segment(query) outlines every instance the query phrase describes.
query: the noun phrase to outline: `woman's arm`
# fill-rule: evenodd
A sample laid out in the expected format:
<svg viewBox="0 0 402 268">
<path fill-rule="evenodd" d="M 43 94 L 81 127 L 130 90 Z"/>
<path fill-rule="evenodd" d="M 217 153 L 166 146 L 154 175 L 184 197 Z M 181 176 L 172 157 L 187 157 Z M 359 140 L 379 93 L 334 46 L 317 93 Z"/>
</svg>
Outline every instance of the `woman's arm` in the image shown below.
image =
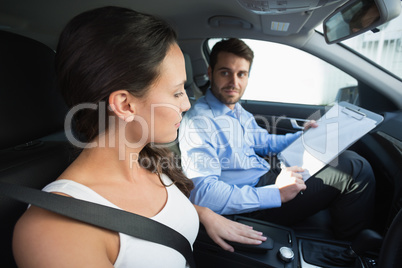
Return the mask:
<svg viewBox="0 0 402 268">
<path fill-rule="evenodd" d="M 262 235 L 262 232 L 256 231 L 250 226 L 245 225 L 228 219 L 214 212 L 208 208 L 194 205 L 200 218 L 200 222 L 204 225 L 208 234 L 213 241 L 221 247 L 226 250 L 232 252 L 234 251 L 234 248 L 225 241 L 225 240 L 247 244 L 251 244 L 256 245 L 260 244 L 267 239 L 267 238 Z"/>
<path fill-rule="evenodd" d="M 71 219 L 33 206 L 31 206 L 19 220 L 15 227 L 13 242 L 13 251 L 18 267 L 38 268 L 55 267 L 100 267 L 104 268 L 108 267 L 112 268 L 118 252 L 119 239 L 118 235 L 112 232 L 83 223 Z"/>
</svg>

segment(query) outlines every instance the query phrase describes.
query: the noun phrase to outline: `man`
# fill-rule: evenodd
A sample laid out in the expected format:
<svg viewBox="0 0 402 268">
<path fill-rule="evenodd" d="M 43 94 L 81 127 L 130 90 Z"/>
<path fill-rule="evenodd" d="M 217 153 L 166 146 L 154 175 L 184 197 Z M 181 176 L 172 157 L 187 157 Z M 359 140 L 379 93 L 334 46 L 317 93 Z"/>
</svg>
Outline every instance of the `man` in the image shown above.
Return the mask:
<svg viewBox="0 0 402 268">
<path fill-rule="evenodd" d="M 248 216 L 280 224 L 291 225 L 306 218 L 325 208 L 330 208 L 335 233 L 339 239 L 351 239 L 368 224 L 374 201 L 375 181 L 371 167 L 366 160 L 351 151 L 347 151 L 337 158 L 337 167 L 329 165 L 305 182 L 300 174 L 303 170 L 297 166 L 283 170 L 268 163 L 261 157 L 278 153 L 299 137 L 301 133 L 278 135 L 269 134 L 266 130 L 258 126 L 252 114 L 243 109 L 239 102 L 247 86 L 250 69 L 253 59 L 253 52 L 245 43 L 238 39 L 231 38 L 217 43 L 212 49 L 208 71 L 211 85 L 207 91 L 184 116 L 181 124 L 179 141 L 182 158 L 182 166 L 187 176 L 193 180 L 195 188 L 189 197 L 194 204 L 207 207 L 220 214 L 228 215 L 235 214 L 244 214 Z M 305 129 L 318 126 L 314 121 L 307 123 Z"/>
</svg>

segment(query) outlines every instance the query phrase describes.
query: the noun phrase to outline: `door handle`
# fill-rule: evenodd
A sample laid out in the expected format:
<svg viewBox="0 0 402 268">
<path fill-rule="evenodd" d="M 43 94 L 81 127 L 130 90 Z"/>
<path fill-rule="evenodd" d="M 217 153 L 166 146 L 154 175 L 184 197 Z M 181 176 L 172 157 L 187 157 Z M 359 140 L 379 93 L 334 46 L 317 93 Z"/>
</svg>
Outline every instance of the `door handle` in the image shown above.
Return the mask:
<svg viewBox="0 0 402 268">
<path fill-rule="evenodd" d="M 304 128 L 304 124 L 305 122 L 309 122 L 310 120 L 295 118 L 288 118 L 286 119 L 290 120 L 291 124 L 294 129 L 298 129 L 303 130 Z M 301 122 L 301 126 L 300 124 L 299 122 Z"/>
</svg>

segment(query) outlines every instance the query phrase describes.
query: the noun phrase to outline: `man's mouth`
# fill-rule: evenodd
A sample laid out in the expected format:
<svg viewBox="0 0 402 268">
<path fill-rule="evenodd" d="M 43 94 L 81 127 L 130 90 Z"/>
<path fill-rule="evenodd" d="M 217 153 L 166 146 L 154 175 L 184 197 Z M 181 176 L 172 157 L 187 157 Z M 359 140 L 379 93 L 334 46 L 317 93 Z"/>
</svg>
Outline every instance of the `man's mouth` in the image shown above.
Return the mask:
<svg viewBox="0 0 402 268">
<path fill-rule="evenodd" d="M 236 89 L 232 88 L 228 88 L 224 89 L 224 91 L 225 93 L 230 95 L 234 94 L 238 94 L 238 91 Z"/>
</svg>

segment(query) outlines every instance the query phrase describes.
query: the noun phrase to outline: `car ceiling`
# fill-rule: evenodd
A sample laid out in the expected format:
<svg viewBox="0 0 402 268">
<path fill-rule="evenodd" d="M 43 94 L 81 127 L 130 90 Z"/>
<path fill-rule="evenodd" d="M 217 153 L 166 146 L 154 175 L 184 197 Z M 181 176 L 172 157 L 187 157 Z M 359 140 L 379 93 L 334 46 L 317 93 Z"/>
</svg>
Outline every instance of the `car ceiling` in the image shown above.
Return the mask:
<svg viewBox="0 0 402 268">
<path fill-rule="evenodd" d="M 60 32 L 69 19 L 83 11 L 102 6 L 113 5 L 131 8 L 135 10 L 159 16 L 173 24 L 179 34 L 179 40 L 203 39 L 213 37 L 222 37 L 226 36 L 254 38 L 289 44 L 300 47 L 306 42 L 315 27 L 321 23 L 323 19 L 341 4 L 345 2 L 344 0 L 305 0 L 305 2 L 322 5 L 322 7 L 308 11 L 301 11 L 288 14 L 259 15 L 245 9 L 235 0 L 150 0 L 146 1 L 124 0 L 71 0 L 67 1 L 47 0 L 1 0 L 0 29 L 15 32 L 35 39 L 44 43 L 54 49 Z M 289 28 L 287 32 L 270 30 L 272 21 L 283 23 L 289 23 Z M 289 0 L 285 1 L 279 0 L 269 2 L 294 3 L 302 0 Z"/>
</svg>

